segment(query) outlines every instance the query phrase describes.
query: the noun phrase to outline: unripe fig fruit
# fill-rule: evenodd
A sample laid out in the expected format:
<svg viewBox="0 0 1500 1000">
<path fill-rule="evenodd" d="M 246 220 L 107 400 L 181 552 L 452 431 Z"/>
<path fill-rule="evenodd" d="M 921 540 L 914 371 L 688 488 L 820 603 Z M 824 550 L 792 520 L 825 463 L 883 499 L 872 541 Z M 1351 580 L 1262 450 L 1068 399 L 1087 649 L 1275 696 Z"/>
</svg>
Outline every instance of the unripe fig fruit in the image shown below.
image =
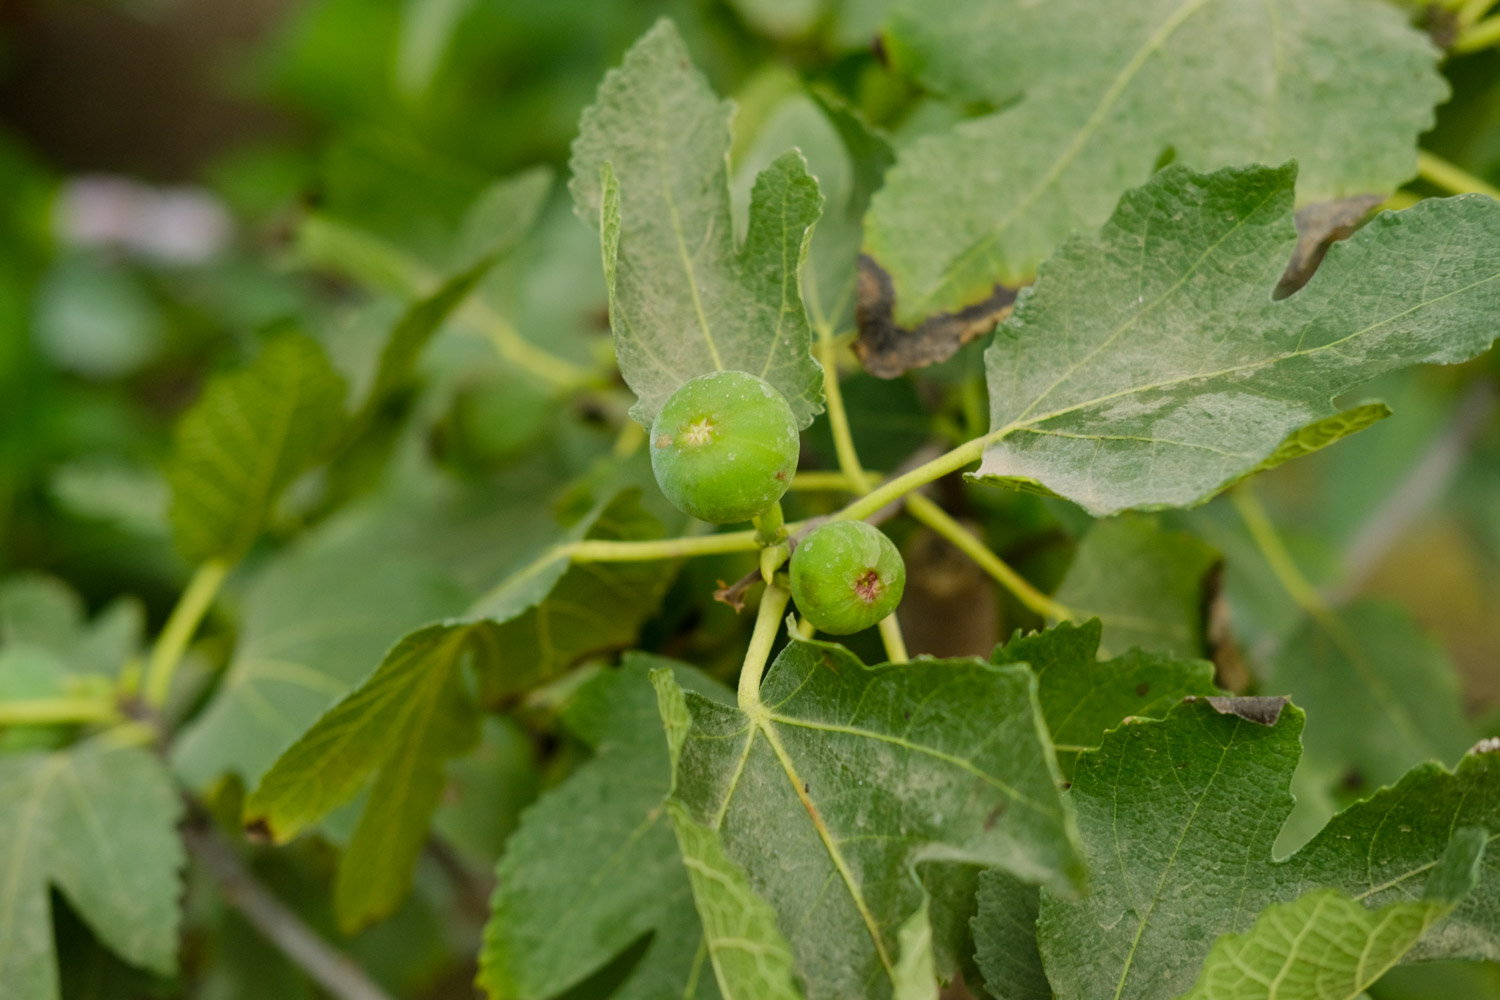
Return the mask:
<svg viewBox="0 0 1500 1000">
<path fill-rule="evenodd" d="M 664 494 L 678 509 L 707 522 L 724 524 L 746 521 L 768 509 L 788 490 L 799 456 L 799 435 L 795 417 L 787 401 L 772 385 L 753 375 L 737 371 L 719 371 L 695 377 L 678 388 L 669 398 L 652 424 L 650 448 L 653 472 Z"/>
<path fill-rule="evenodd" d="M 821 631 L 836 635 L 852 634 L 877 624 L 897 608 L 904 590 L 905 574 L 904 562 L 894 544 L 881 531 L 862 521 L 833 521 L 815 528 L 797 545 L 790 562 L 791 593 L 801 614 Z"/>
</svg>

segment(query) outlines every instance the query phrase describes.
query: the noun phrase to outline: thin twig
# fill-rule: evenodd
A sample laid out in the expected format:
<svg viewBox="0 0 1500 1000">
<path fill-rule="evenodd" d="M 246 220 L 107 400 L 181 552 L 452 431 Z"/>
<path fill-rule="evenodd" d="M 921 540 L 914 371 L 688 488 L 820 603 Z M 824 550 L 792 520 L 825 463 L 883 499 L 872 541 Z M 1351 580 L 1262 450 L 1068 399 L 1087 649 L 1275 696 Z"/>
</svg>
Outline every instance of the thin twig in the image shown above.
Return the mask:
<svg viewBox="0 0 1500 1000">
<path fill-rule="evenodd" d="M 303 970 L 320 986 L 338 1000 L 393 1000 L 353 960 L 327 943 L 256 879 L 245 867 L 229 843 L 209 825 L 190 824 L 182 830 L 187 849 L 216 882 L 226 901 L 287 958 Z"/>
</svg>

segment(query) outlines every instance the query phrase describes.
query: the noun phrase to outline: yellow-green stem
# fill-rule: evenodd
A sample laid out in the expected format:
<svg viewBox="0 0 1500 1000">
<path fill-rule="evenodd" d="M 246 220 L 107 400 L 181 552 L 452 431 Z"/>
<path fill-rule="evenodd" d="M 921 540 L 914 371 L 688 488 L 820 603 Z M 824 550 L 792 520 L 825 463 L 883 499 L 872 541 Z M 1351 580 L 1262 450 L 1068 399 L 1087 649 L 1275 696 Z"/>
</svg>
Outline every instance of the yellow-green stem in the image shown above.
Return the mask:
<svg viewBox="0 0 1500 1000">
<path fill-rule="evenodd" d="M 645 561 L 692 556 L 753 551 L 760 547 L 753 529 L 734 532 L 643 541 L 585 540 L 560 546 L 552 557 L 570 558 L 576 562 L 600 562 Z"/>
<path fill-rule="evenodd" d="M 762 596 L 751 638 L 738 683 L 738 704 L 747 713 L 760 705 L 759 689 L 761 680 L 777 635 L 791 594 L 785 589 L 773 583 L 768 584 Z"/>
<path fill-rule="evenodd" d="M 1463 0 L 1463 2 L 1453 5 L 1459 7 L 1456 20 L 1461 30 L 1466 31 L 1479 22 L 1494 4 L 1496 0 Z"/>
<path fill-rule="evenodd" d="M 786 537 L 784 516 L 779 499 L 760 514 L 751 519 L 756 531 L 757 542 L 764 547 L 774 546 Z"/>
<path fill-rule="evenodd" d="M 857 492 L 847 476 L 841 471 L 802 471 L 797 473 L 793 479 L 790 487 L 791 491 L 824 491 L 835 492 L 842 491 Z"/>
<path fill-rule="evenodd" d="M 200 565 L 180 597 L 154 647 L 147 668 L 144 693 L 147 704 L 157 709 L 164 705 L 169 695 L 174 674 L 190 641 L 213 602 L 230 568 L 229 563 L 214 558 Z"/>
<path fill-rule="evenodd" d="M 991 434 L 968 442 L 918 467 L 887 481 L 833 515 L 835 519 L 862 520 L 888 504 L 905 496 L 925 484 L 964 467 L 980 458 L 986 445 L 995 435 Z"/>
<path fill-rule="evenodd" d="M 1300 607 L 1314 616 L 1321 617 L 1328 613 L 1326 602 L 1297 566 L 1264 508 L 1248 483 L 1243 483 L 1231 492 L 1231 501 L 1244 522 L 1262 556 L 1286 591 Z"/>
<path fill-rule="evenodd" d="M 121 718 L 118 707 L 110 699 L 79 697 L 57 697 L 0 702 L 0 729 L 5 727 L 114 722 Z"/>
<path fill-rule="evenodd" d="M 888 661 L 897 664 L 909 662 L 909 658 L 901 629 L 895 613 L 892 613 L 879 622 L 878 627 Z"/>
<path fill-rule="evenodd" d="M 1074 617 L 1070 609 L 1043 593 L 992 552 L 984 542 L 961 524 L 938 505 L 921 494 L 913 493 L 906 500 L 907 511 L 914 519 L 928 527 L 955 546 L 1010 592 L 1027 608 L 1042 617 L 1060 621 Z"/>
<path fill-rule="evenodd" d="M 819 359 L 824 371 L 826 409 L 840 469 L 855 492 L 863 494 L 869 491 L 871 484 L 858 458 L 839 384 L 835 343 L 828 328 L 824 326 L 819 329 Z"/>
<path fill-rule="evenodd" d="M 797 623 L 797 632 L 800 637 L 805 640 L 810 640 L 814 638 L 816 634 L 816 628 L 807 618 L 802 618 Z"/>
<path fill-rule="evenodd" d="M 1400 190 L 1393 193 L 1379 206 L 1379 210 L 1400 211 L 1412 207 L 1422 201 L 1421 197 L 1409 191 Z"/>
<path fill-rule="evenodd" d="M 591 371 L 554 355 L 536 346 L 522 336 L 505 318 L 481 301 L 471 300 L 459 309 L 459 319 L 482 330 L 501 357 L 518 367 L 561 390 L 569 390 L 602 381 Z"/>
<path fill-rule="evenodd" d="M 1418 155 L 1418 174 L 1424 180 L 1452 194 L 1479 193 L 1500 200 L 1500 190 L 1457 166 L 1427 151 L 1420 151 Z M 1500 40 L 1500 23 L 1490 30 L 1495 33 L 1487 44 Z M 1500 21 L 1498 16 L 1474 28 L 1476 33 L 1486 25 Z"/>
</svg>

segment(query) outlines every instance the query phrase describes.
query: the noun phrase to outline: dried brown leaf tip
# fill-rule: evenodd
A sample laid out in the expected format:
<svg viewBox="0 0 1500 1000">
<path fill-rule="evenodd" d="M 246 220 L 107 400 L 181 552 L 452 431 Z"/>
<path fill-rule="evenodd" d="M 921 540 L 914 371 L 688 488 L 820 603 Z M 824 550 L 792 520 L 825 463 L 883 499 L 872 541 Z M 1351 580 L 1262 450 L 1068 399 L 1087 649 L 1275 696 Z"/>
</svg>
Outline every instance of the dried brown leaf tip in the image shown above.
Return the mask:
<svg viewBox="0 0 1500 1000">
<path fill-rule="evenodd" d="M 1298 240 L 1286 269 L 1273 294 L 1276 299 L 1286 298 L 1306 285 L 1312 277 L 1332 244 L 1351 236 L 1374 208 L 1386 199 L 1382 194 L 1363 194 L 1309 204 L 1297 210 L 1295 217 Z"/>
<path fill-rule="evenodd" d="M 865 369 L 879 378 L 895 378 L 912 369 L 944 361 L 966 344 L 987 333 L 1010 312 L 1018 291 L 996 284 L 986 299 L 955 312 L 933 314 L 915 328 L 900 327 L 894 319 L 895 294 L 889 273 L 869 255 L 860 255 L 856 291 L 856 321 L 858 336 L 855 347 Z"/>
<path fill-rule="evenodd" d="M 1188 696 L 1185 701 L 1204 701 L 1221 714 L 1232 715 L 1253 723 L 1266 726 L 1274 726 L 1290 699 L 1284 696 L 1264 697 L 1208 697 Z"/>
</svg>

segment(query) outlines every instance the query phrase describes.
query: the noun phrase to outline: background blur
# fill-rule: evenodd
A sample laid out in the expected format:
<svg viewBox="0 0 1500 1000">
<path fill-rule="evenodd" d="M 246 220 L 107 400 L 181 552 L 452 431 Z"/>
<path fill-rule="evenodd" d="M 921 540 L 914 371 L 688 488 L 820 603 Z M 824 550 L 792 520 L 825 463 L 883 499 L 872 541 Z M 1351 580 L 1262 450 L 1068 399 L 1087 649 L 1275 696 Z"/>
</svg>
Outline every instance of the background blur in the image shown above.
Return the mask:
<svg viewBox="0 0 1500 1000">
<path fill-rule="evenodd" d="M 253 356 L 258 333 L 290 322 L 317 335 L 347 372 L 367 370 L 372 347 L 402 307 L 404 282 L 448 257 L 465 208 L 494 178 L 543 164 L 557 177 L 536 232 L 487 281 L 480 299 L 522 335 L 581 363 L 608 356 L 607 320 L 596 236 L 572 216 L 565 185 L 568 142 L 602 75 L 659 15 L 673 16 L 716 90 L 737 99 L 736 160 L 773 124 L 790 129 L 784 105 L 808 83 L 840 94 L 899 143 L 960 115 L 886 72 L 872 44 L 886 0 L 0 0 L 0 584 L 45 574 L 67 583 L 91 615 L 127 594 L 143 612 L 146 635 L 159 628 L 190 571 L 171 548 L 161 467 L 174 421 L 209 375 Z M 1500 732 L 1500 368 L 1492 356 L 1459 368 L 1413 370 L 1359 393 L 1389 400 L 1398 417 L 1257 481 L 1258 494 L 1303 572 L 1329 595 L 1394 600 L 1447 655 L 1476 733 Z M 429 351 L 420 398 L 402 400 L 402 426 L 433 466 L 512 491 L 558 491 L 608 451 L 629 400 L 622 391 L 560 402 L 496 362 L 481 330 L 454 329 Z M 458 853 L 421 870 L 415 896 L 394 918 L 346 944 L 398 996 L 469 997 L 490 865 L 520 808 L 571 761 L 497 721 L 473 780 L 493 786 L 480 811 L 439 818 Z M 182 982 L 158 982 L 111 959 L 56 896 L 66 997 L 311 998 L 314 987 L 195 881 Z M 1230 507 L 1220 502 L 1161 520 L 1224 553 L 1222 584 L 1208 602 L 1230 631 L 1207 636 L 1204 651 L 1254 675 L 1299 628 L 1300 613 Z M 855 374 L 846 389 L 861 454 L 871 468 L 888 470 L 922 444 L 935 420 L 958 436 L 983 430 L 977 344 L 943 366 L 891 384 Z M 910 531 L 902 538 L 914 581 L 904 615 L 913 652 L 980 653 L 1030 619 L 937 539 Z M 1063 503 L 948 483 L 945 501 L 983 529 L 995 550 L 1047 588 L 1063 579 L 1088 519 Z M 1500 55 L 1492 48 L 1445 64 L 1456 95 L 1423 145 L 1490 183 L 1500 183 Z M 747 623 L 703 598 L 723 569 L 709 562 L 688 568 L 647 637 L 658 647 L 710 669 L 734 669 Z M 333 937 L 327 898 L 333 848 L 311 839 L 255 858 L 257 872 Z M 1494 968 L 1401 969 L 1375 990 L 1379 999 L 1500 996 Z M 276 564 L 275 537 L 250 563 L 196 656 L 205 693 L 238 641 L 234 602 Z M 230 816 L 240 789 L 218 781 L 210 753 L 181 767 Z M 834 466 L 825 427 L 811 432 L 808 466 Z M 295 506 L 281 533 L 316 525 L 322 512 Z M 339 486 L 350 496 L 380 491 L 381 471 Z M 1342 775 L 1351 795 L 1365 787 L 1359 775 Z M 824 174 L 825 191 L 853 180 Z"/>
</svg>

